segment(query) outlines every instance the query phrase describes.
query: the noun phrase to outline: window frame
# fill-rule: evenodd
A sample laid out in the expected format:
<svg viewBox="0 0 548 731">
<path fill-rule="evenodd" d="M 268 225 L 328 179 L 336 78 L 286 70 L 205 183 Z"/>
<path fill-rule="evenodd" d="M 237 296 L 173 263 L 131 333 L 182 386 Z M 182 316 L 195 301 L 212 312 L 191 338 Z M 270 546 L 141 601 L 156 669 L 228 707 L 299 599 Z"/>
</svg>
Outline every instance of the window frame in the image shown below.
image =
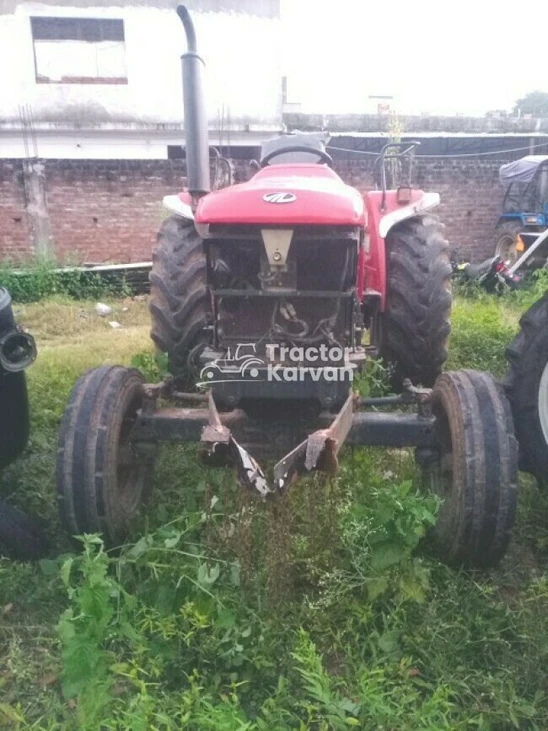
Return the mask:
<svg viewBox="0 0 548 731">
<path fill-rule="evenodd" d="M 79 85 L 128 85 L 127 64 L 124 76 L 67 76 L 60 79 L 51 79 L 39 73 L 36 49 L 36 43 L 42 41 L 78 41 L 96 44 L 107 41 L 115 43 L 123 43 L 125 58 L 125 21 L 121 18 L 100 18 L 57 16 L 30 16 L 31 33 L 34 63 L 35 83 L 40 84 Z M 60 32 L 48 31 L 48 22 L 52 27 L 56 24 L 61 27 Z"/>
</svg>

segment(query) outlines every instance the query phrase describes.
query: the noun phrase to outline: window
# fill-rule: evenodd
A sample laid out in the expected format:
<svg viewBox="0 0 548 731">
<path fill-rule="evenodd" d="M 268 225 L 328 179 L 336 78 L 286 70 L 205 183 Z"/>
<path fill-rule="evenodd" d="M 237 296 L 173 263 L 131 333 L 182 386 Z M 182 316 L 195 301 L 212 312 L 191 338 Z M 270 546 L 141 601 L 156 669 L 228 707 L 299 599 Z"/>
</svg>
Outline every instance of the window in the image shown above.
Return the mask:
<svg viewBox="0 0 548 731">
<path fill-rule="evenodd" d="M 61 18 L 40 17 L 31 19 L 31 23 L 34 47 L 36 78 L 37 83 L 108 84 L 127 84 L 127 76 L 125 56 L 124 20 L 110 19 Z"/>
</svg>

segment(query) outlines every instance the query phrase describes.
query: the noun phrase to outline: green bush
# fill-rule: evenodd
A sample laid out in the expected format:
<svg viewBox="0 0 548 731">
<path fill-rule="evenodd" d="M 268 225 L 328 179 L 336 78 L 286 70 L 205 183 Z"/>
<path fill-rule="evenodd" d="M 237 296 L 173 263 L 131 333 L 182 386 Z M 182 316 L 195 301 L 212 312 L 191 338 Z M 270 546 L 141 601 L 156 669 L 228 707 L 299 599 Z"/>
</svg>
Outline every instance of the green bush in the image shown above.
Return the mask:
<svg viewBox="0 0 548 731">
<path fill-rule="evenodd" d="M 34 302 L 55 295 L 63 295 L 75 299 L 95 299 L 130 295 L 131 291 L 124 278 L 117 275 L 105 276 L 97 273 L 68 268 L 64 270 L 59 269 L 56 261 L 44 259 L 37 259 L 22 265 L 15 265 L 8 262 L 0 263 L 0 286 L 4 287 L 9 290 L 13 300 L 20 303 Z"/>
</svg>

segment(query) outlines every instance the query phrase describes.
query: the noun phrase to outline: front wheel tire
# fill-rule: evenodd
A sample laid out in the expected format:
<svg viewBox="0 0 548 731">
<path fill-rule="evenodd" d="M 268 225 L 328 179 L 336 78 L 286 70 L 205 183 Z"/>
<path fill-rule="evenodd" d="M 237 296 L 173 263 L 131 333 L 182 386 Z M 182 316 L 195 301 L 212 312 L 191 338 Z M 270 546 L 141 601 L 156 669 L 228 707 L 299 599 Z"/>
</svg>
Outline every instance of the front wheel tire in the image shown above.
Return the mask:
<svg viewBox="0 0 548 731">
<path fill-rule="evenodd" d="M 425 459 L 418 455 L 423 467 L 425 482 L 442 500 L 434 532 L 435 539 L 442 557 L 450 563 L 476 568 L 488 568 L 498 564 L 507 550 L 516 514 L 518 465 L 517 447 L 509 404 L 501 388 L 489 374 L 466 370 L 446 373 L 438 378 L 432 393 L 433 412 L 437 419 L 440 447 Z"/>
<path fill-rule="evenodd" d="M 147 496 L 154 466 L 153 455 L 143 456 L 137 453 L 130 439 L 132 428 L 143 400 L 142 388 L 144 380 L 139 371 L 118 366 L 94 368 L 85 373 L 76 383 L 63 417 L 59 436 L 57 466 L 57 483 L 59 507 L 64 524 L 71 534 L 101 533 L 109 544 L 116 545 L 126 538 L 143 502 Z"/>
<path fill-rule="evenodd" d="M 495 256 L 501 258 L 504 262 L 508 262 L 510 266 L 516 262 L 520 255 L 517 249 L 518 239 L 518 235 L 523 229 L 523 225 L 519 222 L 511 221 L 502 224 L 498 229 L 498 233 L 499 237 L 495 247 Z"/>
</svg>

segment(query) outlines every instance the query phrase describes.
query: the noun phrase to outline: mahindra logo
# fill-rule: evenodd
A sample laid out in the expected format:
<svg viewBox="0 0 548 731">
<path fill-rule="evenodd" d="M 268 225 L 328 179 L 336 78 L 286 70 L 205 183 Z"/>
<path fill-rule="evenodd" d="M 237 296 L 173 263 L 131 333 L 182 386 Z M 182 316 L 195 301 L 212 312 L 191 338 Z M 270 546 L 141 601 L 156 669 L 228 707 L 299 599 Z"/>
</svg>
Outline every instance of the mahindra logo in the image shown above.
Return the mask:
<svg viewBox="0 0 548 731">
<path fill-rule="evenodd" d="M 263 195 L 263 200 L 269 203 L 280 204 L 291 203 L 296 200 L 296 195 L 292 193 L 284 192 L 274 192 Z"/>
</svg>

